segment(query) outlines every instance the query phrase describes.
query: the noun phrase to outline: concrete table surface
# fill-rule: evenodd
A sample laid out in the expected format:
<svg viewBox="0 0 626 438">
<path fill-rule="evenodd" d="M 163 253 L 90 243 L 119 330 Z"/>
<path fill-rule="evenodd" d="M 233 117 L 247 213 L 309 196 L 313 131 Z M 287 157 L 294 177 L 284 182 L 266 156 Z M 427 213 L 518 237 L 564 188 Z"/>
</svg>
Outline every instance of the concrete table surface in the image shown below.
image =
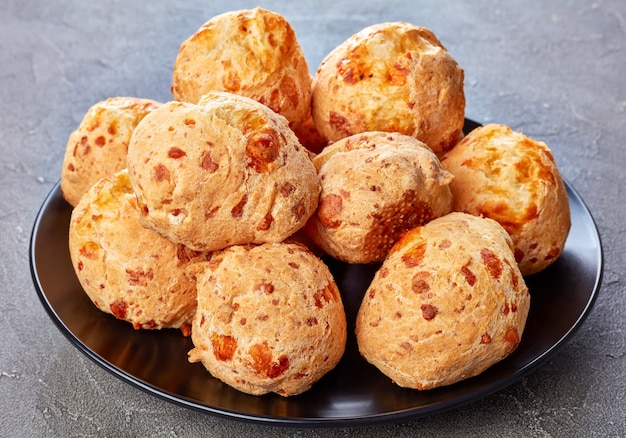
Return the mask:
<svg viewBox="0 0 626 438">
<path fill-rule="evenodd" d="M 403 20 L 431 28 L 465 70 L 466 116 L 477 121 L 503 123 L 549 144 L 563 175 L 584 199 L 594 217 L 602 239 L 605 259 L 603 284 L 594 308 L 578 332 L 540 368 L 503 390 L 462 407 L 427 417 L 399 423 L 335 429 L 284 429 L 220 418 L 180 407 L 143 392 L 112 376 L 73 347 L 51 321 L 36 295 L 29 269 L 29 239 L 35 216 L 46 195 L 59 179 L 66 140 L 91 105 L 110 96 L 134 96 L 169 101 L 172 67 L 180 43 L 212 16 L 228 10 L 256 7 L 257 2 L 234 0 L 227 2 L 195 1 L 81 1 L 5 0 L 0 3 L 0 243 L 0 436 L 26 437 L 113 436 L 125 437 L 258 436 L 342 437 L 391 436 L 555 437 L 626 437 L 626 303 L 623 271 L 626 266 L 626 212 L 624 170 L 626 159 L 626 2 L 619 0 L 494 1 L 359 1 L 305 0 L 289 2 L 259 0 L 261 6 L 282 13 L 294 27 L 312 72 L 331 49 L 354 33 L 375 22 Z"/>
</svg>

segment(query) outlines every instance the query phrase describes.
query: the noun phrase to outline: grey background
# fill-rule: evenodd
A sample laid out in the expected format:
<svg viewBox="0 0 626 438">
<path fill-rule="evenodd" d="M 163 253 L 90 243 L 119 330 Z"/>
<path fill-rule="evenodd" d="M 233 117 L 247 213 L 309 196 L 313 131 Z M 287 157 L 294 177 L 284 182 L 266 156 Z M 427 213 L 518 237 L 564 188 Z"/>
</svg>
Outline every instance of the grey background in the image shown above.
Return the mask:
<svg viewBox="0 0 626 438">
<path fill-rule="evenodd" d="M 240 1 L 24 1 L 0 1 L 0 259 L 0 435 L 24 437 L 106 436 L 129 437 L 241 436 L 360 437 L 374 436 L 579 437 L 626 437 L 625 298 L 624 294 L 625 242 L 624 166 L 626 159 L 626 3 L 621 0 L 495 1 L 330 1 L 261 1 L 257 3 L 283 14 L 295 28 L 312 73 L 329 50 L 365 26 L 384 21 L 404 20 L 431 28 L 465 70 L 468 117 L 481 122 L 501 122 L 549 144 L 564 176 L 584 198 L 598 225 L 606 256 L 603 286 L 593 311 L 577 334 L 541 368 L 506 389 L 461 408 L 414 421 L 361 428 L 317 430 L 280 429 L 222 419 L 187 410 L 144 393 L 108 374 L 76 350 L 54 326 L 37 298 L 29 273 L 28 248 L 33 221 L 43 200 L 59 178 L 66 140 L 91 105 L 110 96 L 127 95 L 170 101 L 171 72 L 179 44 L 209 18 L 227 10 L 256 7 L 257 2 Z"/>
</svg>

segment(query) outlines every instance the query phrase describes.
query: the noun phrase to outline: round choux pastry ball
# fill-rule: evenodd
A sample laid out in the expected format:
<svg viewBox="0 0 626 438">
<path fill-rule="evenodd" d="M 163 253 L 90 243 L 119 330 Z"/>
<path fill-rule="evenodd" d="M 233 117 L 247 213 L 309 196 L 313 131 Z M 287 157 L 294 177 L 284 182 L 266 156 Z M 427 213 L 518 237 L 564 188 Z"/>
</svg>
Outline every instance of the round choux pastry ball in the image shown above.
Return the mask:
<svg viewBox="0 0 626 438">
<path fill-rule="evenodd" d="M 288 126 L 286 119 L 265 106 L 249 98 L 224 92 L 209 92 L 196 104 L 174 101 L 166 103 L 141 121 L 131 140 L 128 155 L 128 170 L 131 183 L 137 195 L 143 225 L 176 242 L 198 251 L 211 251 L 237 244 L 280 242 L 302 228 L 317 206 L 320 189 L 315 168 L 308 153 Z"/>
<path fill-rule="evenodd" d="M 153 100 L 131 97 L 112 97 L 92 105 L 85 114 L 76 130 L 71 133 L 66 146 L 61 175 L 61 190 L 66 201 L 75 207 L 83 196 L 100 178 L 108 176 L 126 168 L 128 146 L 134 129 L 143 117 L 158 107 L 160 103 Z"/>
<path fill-rule="evenodd" d="M 139 220 L 141 215 L 126 169 L 101 179 L 89 189 L 72 212 L 69 231 L 69 250 L 74 270 L 86 294 L 98 309 L 130 323 L 136 329 L 180 328 L 188 336 L 196 307 L 195 284 L 184 272 L 192 263 L 209 260 L 211 254 L 197 252 L 168 240 L 141 225 Z"/>
<path fill-rule="evenodd" d="M 373 131 L 397 132 L 414 137 L 425 143 L 438 155 L 453 147 L 462 135 L 465 107 L 464 84 L 464 73 L 455 60 L 437 38 L 429 29 L 404 22 L 389 22 L 370 26 L 353 35 L 330 52 L 320 64 L 313 81 L 312 114 L 316 127 L 327 140 L 334 141 L 360 132 Z"/>
<path fill-rule="evenodd" d="M 286 397 L 296 395 L 305 391 L 336 366 L 343 355 L 347 336 L 346 318 L 340 293 L 329 270 L 323 262 L 301 244 L 284 242 L 259 245 L 233 246 L 213 253 L 211 261 L 194 265 L 197 287 L 198 307 L 193 322 L 191 335 L 194 347 L 189 353 L 190 362 L 201 362 L 214 377 L 243 392 L 256 395 L 273 392 Z"/>
<path fill-rule="evenodd" d="M 521 341 L 530 305 L 530 294 L 513 256 L 510 236 L 496 221 L 463 213 L 455 212 L 436 219 L 423 226 L 408 231 L 395 245 L 377 272 L 365 294 L 357 315 L 356 332 L 358 346 L 362 356 L 399 386 L 421 390 L 426 390 L 455 383 L 479 374 L 511 354 Z"/>
<path fill-rule="evenodd" d="M 448 186 L 453 176 L 442 168 L 438 158 L 426 145 L 413 137 L 397 133 L 367 132 L 346 137 L 328 146 L 313 159 L 322 189 L 318 208 L 306 224 L 304 231 L 317 246 L 333 257 L 351 263 L 367 263 L 383 261 L 387 253 L 403 232 L 450 212 L 452 208 L 452 194 Z"/>
<path fill-rule="evenodd" d="M 307 62 L 294 30 L 288 21 L 278 13 L 258 7 L 253 9 L 232 11 L 215 16 L 202 25 L 197 31 L 181 44 L 174 65 L 172 91 L 175 100 L 197 103 L 203 95 L 210 91 L 224 91 L 249 97 L 266 105 L 286 118 L 293 125 L 304 120 L 310 108 L 311 78 Z"/>
<path fill-rule="evenodd" d="M 490 124 L 474 129 L 450 151 L 441 158 L 443 167 L 455 176 L 449 186 L 454 196 L 454 210 L 494 219 L 502 225 L 512 237 L 515 257 L 524 276 L 542 271 L 555 262 L 563 251 L 571 224 L 569 201 L 565 185 L 552 153 L 546 144 L 514 131 L 508 125 Z"/>
</svg>

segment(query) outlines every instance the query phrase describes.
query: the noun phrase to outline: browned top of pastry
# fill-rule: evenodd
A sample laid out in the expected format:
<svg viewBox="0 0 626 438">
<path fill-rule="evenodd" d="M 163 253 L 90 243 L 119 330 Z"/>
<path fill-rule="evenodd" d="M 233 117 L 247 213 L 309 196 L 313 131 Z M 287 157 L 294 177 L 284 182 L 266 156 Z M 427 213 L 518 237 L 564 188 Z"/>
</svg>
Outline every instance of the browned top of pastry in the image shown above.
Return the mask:
<svg viewBox="0 0 626 438">
<path fill-rule="evenodd" d="M 113 97 L 97 103 L 90 107 L 75 131 L 71 133 L 66 146 L 61 176 L 61 189 L 65 198 L 72 206 L 76 206 L 84 193 L 96 182 L 101 178 L 112 174 L 126 167 L 126 159 L 128 146 L 133 130 L 142 118 L 161 104 L 152 100 L 129 97 Z"/>
<path fill-rule="evenodd" d="M 229 92 L 246 96 L 263 103 L 288 119 L 290 123 L 297 123 L 305 118 L 310 106 L 310 92 L 311 80 L 307 63 L 294 31 L 288 21 L 280 14 L 257 7 L 256 9 L 232 11 L 214 17 L 205 23 L 191 36 L 181 44 L 174 66 L 172 93 L 176 100 L 197 103 L 203 94 L 213 90 Z"/>
<path fill-rule="evenodd" d="M 515 255 L 523 274 L 527 275 L 541 271 L 558 259 L 563 249 L 571 224 L 569 203 L 565 186 L 551 151 L 545 143 L 530 138 L 503 125 L 491 124 L 476 129 L 467 135 L 457 146 L 442 157 L 442 165 L 455 176 L 450 186 L 454 196 L 456 210 L 491 218 L 499 222 L 511 235 L 515 248 Z"/>
<path fill-rule="evenodd" d="M 335 48 L 320 64 L 313 82 L 312 116 L 318 129 L 327 139 L 334 141 L 359 132 L 372 131 L 398 132 L 415 137 L 425 143 L 438 154 L 452 147 L 459 140 L 464 122 L 465 101 L 463 84 L 464 76 L 463 71 L 432 32 L 426 28 L 403 22 L 392 22 L 372 25 L 355 34 Z"/>
</svg>

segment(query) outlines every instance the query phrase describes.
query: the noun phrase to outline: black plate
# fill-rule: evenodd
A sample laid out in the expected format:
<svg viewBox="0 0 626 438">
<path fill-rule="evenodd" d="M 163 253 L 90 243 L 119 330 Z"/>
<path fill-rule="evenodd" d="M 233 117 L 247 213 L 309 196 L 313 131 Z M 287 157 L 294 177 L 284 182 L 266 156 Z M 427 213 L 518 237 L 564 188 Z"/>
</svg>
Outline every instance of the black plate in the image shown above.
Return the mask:
<svg viewBox="0 0 626 438">
<path fill-rule="evenodd" d="M 31 237 L 30 260 L 34 284 L 43 305 L 60 330 L 77 348 L 117 377 L 163 399 L 208 413 L 266 424 L 314 427 L 343 426 L 397 421 L 424 416 L 460 406 L 502 389 L 538 367 L 566 341 L 584 321 L 594 302 L 601 283 L 603 258 L 600 239 L 592 216 L 575 190 L 566 182 L 571 207 L 572 227 L 563 254 L 556 263 L 546 270 L 526 279 L 532 295 L 530 312 L 522 340 L 515 352 L 477 377 L 449 386 L 421 392 L 398 387 L 359 356 L 354 336 L 350 336 L 345 354 L 338 366 L 302 395 L 286 398 L 277 395 L 253 396 L 242 393 L 211 377 L 201 364 L 188 364 L 187 355 L 192 343 L 177 330 L 135 331 L 130 325 L 96 309 L 83 291 L 73 271 L 68 250 L 68 232 L 71 206 L 64 201 L 58 183 L 45 200 L 36 219 Z M 328 263 L 343 294 L 351 334 L 361 297 L 374 273 L 375 266 L 349 265 L 328 259 Z"/>
</svg>

